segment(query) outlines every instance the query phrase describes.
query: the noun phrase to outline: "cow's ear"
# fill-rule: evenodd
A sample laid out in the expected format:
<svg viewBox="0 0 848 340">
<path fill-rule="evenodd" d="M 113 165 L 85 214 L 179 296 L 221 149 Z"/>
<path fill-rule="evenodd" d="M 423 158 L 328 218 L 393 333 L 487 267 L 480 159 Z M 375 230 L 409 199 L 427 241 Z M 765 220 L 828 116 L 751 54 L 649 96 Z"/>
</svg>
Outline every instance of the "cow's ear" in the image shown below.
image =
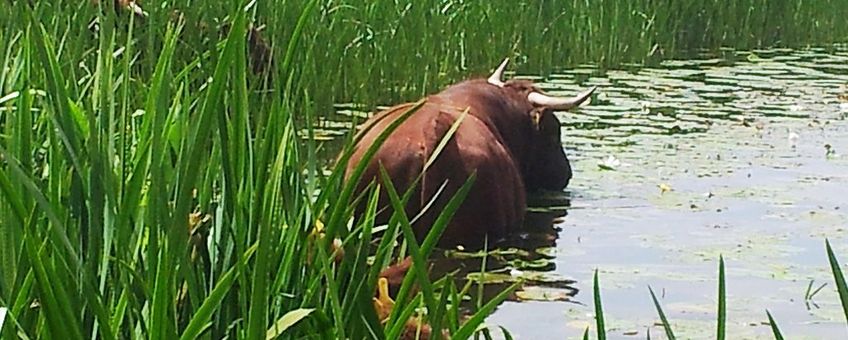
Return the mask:
<svg viewBox="0 0 848 340">
<path fill-rule="evenodd" d="M 534 128 L 538 131 L 542 130 L 541 129 L 541 122 L 544 111 L 545 110 L 538 108 L 534 108 L 530 113 L 531 120 Z"/>
</svg>

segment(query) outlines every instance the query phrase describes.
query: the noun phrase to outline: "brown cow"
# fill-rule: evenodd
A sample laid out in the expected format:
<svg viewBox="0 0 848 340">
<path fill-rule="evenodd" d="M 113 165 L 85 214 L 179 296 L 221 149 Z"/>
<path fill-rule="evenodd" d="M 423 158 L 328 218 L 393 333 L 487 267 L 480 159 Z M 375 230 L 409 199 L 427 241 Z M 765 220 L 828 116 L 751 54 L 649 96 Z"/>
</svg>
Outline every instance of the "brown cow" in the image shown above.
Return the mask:
<svg viewBox="0 0 848 340">
<path fill-rule="evenodd" d="M 521 227 L 526 208 L 525 192 L 539 189 L 560 190 L 567 185 L 572 175 L 570 165 L 561 145 L 559 120 L 553 114 L 553 110 L 565 110 L 578 106 L 591 96 L 593 88 L 572 98 L 558 98 L 545 95 L 528 80 L 501 81 L 508 59 L 489 78 L 463 81 L 427 98 L 424 104 L 391 134 L 368 165 L 358 185 L 359 192 L 365 190 L 369 183 L 379 179 L 380 166 L 384 167 L 397 191 L 402 194 L 421 177 L 406 208 L 409 219 L 421 214 L 412 226 L 419 240 L 424 237 L 449 200 L 473 173 L 477 177 L 469 193 L 441 237 L 440 245 L 445 247 L 459 245 L 474 248 L 481 246 L 488 235 L 488 243 L 494 243 Z M 378 113 L 363 125 L 364 129 L 346 168 L 348 177 L 380 132 L 415 104 L 403 104 Z M 440 154 L 422 175 L 422 170 L 438 144 L 467 109 L 467 114 Z M 381 191 L 380 207 L 390 206 L 386 193 Z M 385 223 L 391 215 L 386 211 L 378 216 L 378 223 Z"/>
</svg>

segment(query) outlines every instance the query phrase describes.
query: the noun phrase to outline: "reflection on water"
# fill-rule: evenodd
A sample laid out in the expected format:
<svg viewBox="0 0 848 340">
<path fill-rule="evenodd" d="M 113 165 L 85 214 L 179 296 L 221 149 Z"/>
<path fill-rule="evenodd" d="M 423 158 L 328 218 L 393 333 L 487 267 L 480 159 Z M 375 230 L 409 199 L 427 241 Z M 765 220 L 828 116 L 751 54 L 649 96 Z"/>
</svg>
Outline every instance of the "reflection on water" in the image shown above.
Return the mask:
<svg viewBox="0 0 848 340">
<path fill-rule="evenodd" d="M 533 232 L 523 235 L 535 257 L 551 264 L 538 267 L 562 283 L 574 278 L 574 283 L 552 287 L 573 296 L 553 302 L 505 302 L 487 323 L 506 327 L 518 339 L 577 338 L 592 323 L 591 274 L 598 268 L 610 338 L 645 338 L 648 328 L 654 337 L 662 333 L 647 287 L 656 291 L 677 335 L 686 338 L 708 338 L 714 335 L 718 256 L 724 255 L 727 271 L 728 334 L 733 338 L 769 337 L 766 309 L 772 312 L 787 338 L 830 338 L 844 336 L 845 323 L 824 252 L 824 238 L 829 238 L 842 262 L 848 264 L 848 243 L 844 234 L 848 224 L 848 156 L 848 98 L 848 52 L 819 49 L 794 50 L 782 49 L 747 52 L 726 52 L 698 60 L 669 61 L 656 68 L 632 66 L 619 70 L 599 70 L 590 66 L 567 69 L 538 83 L 551 94 L 571 94 L 590 85 L 598 85 L 600 94 L 583 110 L 558 114 L 564 126 L 563 142 L 576 173 L 566 194 L 542 198 L 542 204 L 556 209 L 534 208 L 541 220 L 554 221 L 556 237 L 538 237 Z M 348 118 L 326 123 L 320 133 L 331 138 L 350 126 Z M 804 295 L 812 280 L 814 287 L 828 283 L 810 302 Z M 611 156 L 621 162 L 607 171 L 598 165 Z M 343 117 L 359 114 L 353 107 L 342 108 Z M 511 274 L 530 275 L 527 267 Z"/>
</svg>

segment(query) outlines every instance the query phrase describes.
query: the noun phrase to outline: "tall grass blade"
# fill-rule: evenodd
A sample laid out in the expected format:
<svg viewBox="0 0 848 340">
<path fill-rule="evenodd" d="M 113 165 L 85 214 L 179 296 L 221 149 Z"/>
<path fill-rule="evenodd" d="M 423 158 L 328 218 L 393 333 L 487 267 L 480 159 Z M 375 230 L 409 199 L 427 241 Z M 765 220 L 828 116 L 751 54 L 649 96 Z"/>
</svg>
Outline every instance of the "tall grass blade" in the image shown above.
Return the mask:
<svg viewBox="0 0 848 340">
<path fill-rule="evenodd" d="M 391 325 L 387 332 L 385 332 L 386 339 L 398 339 L 401 337 L 401 333 L 405 330 L 410 319 L 418 308 L 422 307 L 422 295 L 417 295 L 408 303 L 406 303 L 401 309 L 401 305 L 395 305 L 395 307 L 399 312 L 396 317 L 390 317 L 390 321 L 394 321 Z"/>
<path fill-rule="evenodd" d="M 779 329 L 777 324 L 768 310 L 766 310 L 766 311 L 769 321 L 770 326 L 773 333 L 774 337 L 775 340 L 783 340 L 784 338 L 780 330 Z"/>
<path fill-rule="evenodd" d="M 53 50 L 45 28 L 34 15 L 33 11 L 29 11 L 30 21 L 34 27 L 32 31 L 34 35 L 36 53 L 44 69 L 48 82 L 48 88 L 55 110 L 51 110 L 51 119 L 55 126 L 55 131 L 61 141 L 75 171 L 74 176 L 80 176 L 85 170 L 82 165 L 79 153 L 83 151 L 81 147 L 79 126 L 72 121 L 71 102 L 65 86 L 65 81 L 55 56 L 57 55 Z"/>
<path fill-rule="evenodd" d="M 381 165 L 380 170 L 381 178 L 383 178 L 384 186 L 391 201 L 392 207 L 394 209 L 406 242 L 409 248 L 409 254 L 413 260 L 413 264 L 411 270 L 416 275 L 406 275 L 411 279 L 416 276 L 423 295 L 425 305 L 430 306 L 435 306 L 435 293 L 427 273 L 426 254 L 423 254 L 415 238 L 414 232 L 410 223 L 404 212 L 406 207 L 401 201 L 391 182 L 391 178 Z M 429 234 L 440 233 L 443 229 L 436 225 Z M 396 320 L 396 326 L 401 325 L 406 321 L 401 318 Z M 391 338 L 398 335 L 390 333 L 387 335 Z M 399 294 L 399 299 L 404 296 Z M 434 330 L 437 332 L 441 330 Z"/>
<path fill-rule="evenodd" d="M 51 262 L 45 258 L 43 249 L 46 247 L 37 245 L 33 238 L 29 237 L 26 240 L 25 249 L 32 262 L 36 286 L 48 327 L 48 334 L 54 334 L 76 340 L 82 340 L 83 336 L 80 322 L 76 315 L 72 309 L 73 303 L 63 284 L 51 284 L 51 278 L 56 277 L 56 274 L 50 266 L 45 265 Z M 65 324 L 70 322 L 74 322 L 71 324 Z"/>
<path fill-rule="evenodd" d="M 171 311 L 175 294 L 172 290 L 175 285 L 176 252 L 175 245 L 180 243 L 175 239 L 171 246 L 162 246 L 159 241 L 160 233 L 169 231 L 160 229 L 170 224 L 169 217 L 168 179 L 165 171 L 167 150 L 167 140 L 165 135 L 168 103 L 170 99 L 170 68 L 179 30 L 169 25 L 166 34 L 166 43 L 157 61 L 153 81 L 146 105 L 146 114 L 151 115 L 145 122 L 149 135 L 146 139 L 152 145 L 150 172 L 151 191 L 148 195 L 149 205 L 146 221 L 157 228 L 151 228 L 146 251 L 149 262 L 149 284 L 153 286 L 147 322 L 149 336 L 153 338 L 176 338 L 177 333 L 173 326 L 175 317 Z M 142 147 L 141 154 L 145 153 L 146 142 Z M 144 165 L 136 168 L 144 173 Z M 140 172 L 138 179 L 142 177 Z"/>
<path fill-rule="evenodd" d="M 676 338 L 664 312 L 654 292 L 649 285 L 649 291 L 658 314 L 660 318 L 665 332 L 668 339 L 671 340 L 677 339 Z"/>
<path fill-rule="evenodd" d="M 7 203 L 10 204 L 15 220 L 9 224 L 23 227 L 25 223 L 28 214 L 27 213 L 22 198 L 12 184 L 11 180 L 4 170 L 0 167 L 0 191 L 2 191 Z M 10 252 L 14 250 L 12 247 L 7 249 L 3 249 L 2 251 Z M 8 258 L 12 258 L 11 254 Z"/>
<path fill-rule="evenodd" d="M 594 273 L 593 286 L 593 295 L 595 315 L 597 331 L 597 336 L 598 340 L 602 340 L 606 339 L 606 334 L 604 322 L 603 308 L 602 306 L 600 289 L 598 275 L 598 270 L 596 269 Z"/>
<path fill-rule="evenodd" d="M 287 329 L 306 317 L 316 309 L 308 308 L 302 308 L 291 311 L 287 313 L 275 322 L 266 332 L 265 339 L 274 339 L 286 331 Z"/>
<path fill-rule="evenodd" d="M 104 325 L 109 325 L 109 319 L 101 300 L 88 273 L 81 268 L 80 261 L 67 235 L 66 228 L 59 218 L 60 214 L 39 189 L 34 181 L 26 175 L 17 160 L 8 153 L 6 149 L 0 146 L 0 155 L 5 158 L 12 171 L 12 178 L 18 183 L 22 183 L 29 194 L 34 197 L 39 207 L 48 217 L 53 226 L 50 231 L 49 239 L 57 251 L 65 251 L 60 262 L 65 266 L 58 269 L 65 269 L 73 273 L 80 273 L 82 279 L 79 283 L 82 295 L 98 322 Z M 53 268 L 53 261 L 44 255 L 44 246 L 37 246 L 32 237 L 25 237 L 27 241 L 24 246 L 36 267 L 36 282 L 40 292 L 48 295 L 43 299 L 51 299 L 49 303 L 56 303 L 58 308 L 63 314 L 58 313 L 53 315 L 54 326 L 72 320 L 77 320 L 71 308 L 77 305 L 62 284 L 53 284 L 56 280 L 51 278 L 61 277 L 58 270 Z M 100 335 L 109 340 L 115 338 L 108 327 L 99 328 Z M 38 231 L 34 227 L 26 231 L 31 235 L 39 235 Z M 81 329 L 72 327 L 76 331 L 82 333 Z M 78 321 L 73 326 L 81 327 Z M 45 260 L 47 263 L 38 263 Z"/>
<path fill-rule="evenodd" d="M 726 331 L 726 297 L 725 274 L 725 268 L 723 256 L 720 256 L 719 268 L 718 291 L 718 300 L 717 323 L 717 340 L 724 340 Z"/>
<path fill-rule="evenodd" d="M 413 259 L 413 265 L 411 271 L 416 275 L 407 275 L 404 279 L 398 297 L 399 302 L 404 300 L 416 276 L 424 296 L 424 303 L 431 309 L 435 316 L 440 316 L 436 312 L 436 303 L 434 290 L 428 278 L 426 261 L 436 244 L 438 239 L 449 224 L 450 220 L 458 209 L 470 191 L 476 178 L 476 174 L 472 174 L 448 202 L 433 224 L 425 239 L 423 246 L 419 247 L 410 223 L 404 213 L 405 207 L 391 183 L 389 177 L 384 168 L 380 167 L 381 176 L 384 180 L 386 189 L 407 244 L 410 248 L 409 254 Z M 393 336 L 398 336 L 401 329 L 398 325 L 404 323 L 405 319 L 398 319 L 398 313 L 395 309 L 389 319 L 396 322 L 395 326 L 391 328 L 392 332 L 388 333 L 389 339 Z M 435 319 L 433 331 L 440 335 L 441 329 L 440 320 Z"/>
<path fill-rule="evenodd" d="M 207 323 L 211 318 L 213 314 L 220 306 L 226 295 L 229 291 L 235 281 L 240 274 L 238 271 L 239 267 L 231 267 L 219 280 L 215 287 L 191 319 L 185 328 L 180 338 L 182 340 L 188 340 L 198 338 Z M 244 261 L 248 261 L 255 251 L 257 246 L 252 246 L 244 256 Z"/>
<path fill-rule="evenodd" d="M 452 335 L 451 339 L 466 339 L 470 337 L 484 321 L 487 316 L 493 312 L 495 308 L 514 292 L 521 284 L 521 282 L 516 282 L 502 291 L 477 310 L 477 312 L 473 315 Z"/>
<path fill-rule="evenodd" d="M 423 167 L 422 173 L 426 172 L 430 167 L 436 160 L 441 152 L 451 139 L 469 112 L 471 108 L 466 108 L 459 116 L 446 133 L 444 137 L 440 140 L 439 144 L 435 147 L 431 155 Z"/>
<path fill-rule="evenodd" d="M 298 48 L 298 44 L 302 37 L 302 34 L 308 19 L 318 2 L 317 0 L 310 0 L 306 5 L 300 14 L 287 46 L 286 51 L 282 65 L 283 74 L 289 75 L 291 69 L 291 65 L 294 59 L 296 49 Z"/>
<path fill-rule="evenodd" d="M 839 263 L 828 240 L 826 238 L 826 249 L 830 265 L 837 288 L 844 314 L 848 322 L 848 287 Z"/>
<path fill-rule="evenodd" d="M 514 338 L 511 334 L 505 327 L 501 326 L 499 326 L 504 338 L 504 340 L 514 340 Z"/>
</svg>

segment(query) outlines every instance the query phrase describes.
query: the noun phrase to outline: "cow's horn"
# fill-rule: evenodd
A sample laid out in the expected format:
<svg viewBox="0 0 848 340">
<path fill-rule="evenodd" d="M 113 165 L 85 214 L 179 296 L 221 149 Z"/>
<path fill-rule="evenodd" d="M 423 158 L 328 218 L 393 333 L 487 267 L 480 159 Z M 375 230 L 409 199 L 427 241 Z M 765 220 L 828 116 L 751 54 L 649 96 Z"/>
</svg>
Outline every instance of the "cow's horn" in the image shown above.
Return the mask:
<svg viewBox="0 0 848 340">
<path fill-rule="evenodd" d="M 493 85 L 500 87 L 502 87 L 506 84 L 502 81 L 503 73 L 509 61 L 509 58 L 505 58 L 498 68 L 496 69 L 488 79 L 488 82 Z"/>
<path fill-rule="evenodd" d="M 527 97 L 528 101 L 537 106 L 542 106 L 557 110 L 567 110 L 579 106 L 592 96 L 590 95 L 595 91 L 596 87 L 593 87 L 571 98 L 564 98 L 554 97 L 535 92 L 529 93 Z"/>
</svg>

